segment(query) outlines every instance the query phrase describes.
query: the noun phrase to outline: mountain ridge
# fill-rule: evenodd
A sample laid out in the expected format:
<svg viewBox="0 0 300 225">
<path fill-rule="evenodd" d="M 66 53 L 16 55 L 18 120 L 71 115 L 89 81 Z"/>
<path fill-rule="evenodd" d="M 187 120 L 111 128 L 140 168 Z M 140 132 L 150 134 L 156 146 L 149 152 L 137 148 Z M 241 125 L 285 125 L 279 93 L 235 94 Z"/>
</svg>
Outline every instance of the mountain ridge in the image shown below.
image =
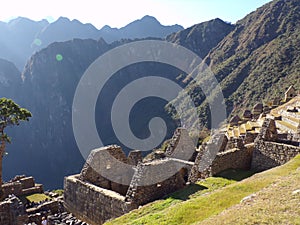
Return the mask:
<svg viewBox="0 0 300 225">
<path fill-rule="evenodd" d="M 136 20 L 121 28 L 111 28 L 105 25 L 102 29 L 98 29 L 89 23 L 82 23 L 78 20 L 75 19 L 71 20 L 65 17 L 60 17 L 55 21 L 50 24 L 47 20 L 35 21 L 23 17 L 19 17 L 8 22 L 7 23 L 3 22 L 0 23 L 0 46 L 2 50 L 0 53 L 0 57 L 14 62 L 20 70 L 22 70 L 26 62 L 33 53 L 42 49 L 54 42 L 61 42 L 71 40 L 74 38 L 91 39 L 97 40 L 102 38 L 109 43 L 123 39 L 148 38 L 146 37 L 163 38 L 169 34 L 183 29 L 183 27 L 179 25 L 164 26 L 157 21 L 154 17 L 148 16 L 144 16 L 141 20 Z"/>
<path fill-rule="evenodd" d="M 266 104 L 276 97 L 281 97 L 290 85 L 294 84 L 296 88 L 300 88 L 299 58 L 300 52 L 299 28 L 300 20 L 299 14 L 300 8 L 300 2 L 296 0 L 275 0 L 259 8 L 246 16 L 236 24 L 234 29 L 213 49 L 209 53 L 204 59 L 204 61 L 212 71 L 219 82 L 225 99 L 228 114 L 241 114 L 244 109 L 248 109 L 252 107 L 258 102 L 263 102 Z M 197 101 L 197 106 L 202 118 L 202 123 L 209 126 L 207 114 L 209 111 L 208 102 L 202 92 L 194 82 L 187 87 Z M 212 93 L 212 98 L 218 94 Z"/>
</svg>

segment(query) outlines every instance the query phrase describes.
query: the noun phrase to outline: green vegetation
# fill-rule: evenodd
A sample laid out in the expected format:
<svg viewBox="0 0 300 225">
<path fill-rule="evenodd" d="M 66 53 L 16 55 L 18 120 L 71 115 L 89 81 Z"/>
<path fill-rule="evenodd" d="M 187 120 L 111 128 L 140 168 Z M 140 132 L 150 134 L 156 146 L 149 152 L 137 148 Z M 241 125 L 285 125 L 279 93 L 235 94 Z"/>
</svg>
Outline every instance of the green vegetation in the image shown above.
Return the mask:
<svg viewBox="0 0 300 225">
<path fill-rule="evenodd" d="M 26 196 L 25 195 L 25 199 L 29 200 L 28 201 L 37 203 L 45 200 L 50 199 L 50 197 L 44 194 L 34 194 Z"/>
<path fill-rule="evenodd" d="M 60 196 L 62 196 L 64 192 L 64 190 L 62 189 L 56 189 L 58 190 L 54 190 L 51 192 L 58 194 Z"/>
<path fill-rule="evenodd" d="M 294 85 L 296 89 L 300 89 L 300 35 L 300 20 L 298 16 L 300 4 L 298 0 L 274 0 L 252 13 L 248 15 L 237 23 L 235 29 L 230 33 L 206 56 L 205 61 L 210 67 L 215 76 L 221 85 L 227 108 L 228 114 L 242 114 L 244 109 L 250 109 L 258 102 L 268 103 L 276 97 L 283 98 L 285 92 L 290 85 Z M 195 82 L 190 82 L 186 89 L 195 102 L 199 112 L 202 125 L 211 126 L 205 121 L 209 121 L 209 111 L 207 105 L 207 101 L 203 93 L 199 87 Z M 202 73 L 197 83 L 205 83 L 205 77 Z M 168 104 L 167 111 L 175 114 Z M 215 96 L 219 94 L 212 90 L 211 96 Z M 184 116 L 189 117 L 188 112 L 183 112 Z"/>
<path fill-rule="evenodd" d="M 191 224 L 209 221 L 209 224 L 240 224 L 262 224 L 269 218 L 268 213 L 272 214 L 273 209 L 283 213 L 288 222 L 284 224 L 297 224 L 299 221 L 298 215 L 299 211 L 299 206 L 293 213 L 286 215 L 282 209 L 287 209 L 291 212 L 291 208 L 286 200 L 287 205 L 283 205 L 279 202 L 275 203 L 278 199 L 272 187 L 278 188 L 277 184 L 283 188 L 285 187 L 290 188 L 289 194 L 293 188 L 299 187 L 300 181 L 297 177 L 300 173 L 299 166 L 300 168 L 300 155 L 294 159 L 282 166 L 254 175 L 247 179 L 237 182 L 233 180 L 219 177 L 211 177 L 197 184 L 191 185 L 186 188 L 171 195 L 165 199 L 156 201 L 142 207 L 105 224 Z M 261 200 L 261 204 L 253 207 L 253 214 L 248 214 L 246 209 L 242 211 L 242 216 L 236 211 L 229 211 L 228 222 L 224 222 L 221 212 L 229 208 L 244 204 L 240 203 L 243 198 L 257 192 L 268 190 L 271 191 L 262 195 L 271 198 L 270 202 L 274 202 L 270 207 L 265 206 L 265 199 Z M 242 171 L 227 171 L 222 175 L 230 177 L 236 180 L 240 180 L 247 174 Z M 243 217 L 244 223 L 239 223 L 239 220 L 233 220 L 238 217 Z M 280 218 L 275 216 L 273 221 L 280 221 Z M 296 200 L 291 206 L 299 204 Z M 294 200 L 298 197 L 294 195 Z M 251 175 L 250 171 L 247 175 Z M 220 221 L 217 217 L 220 216 Z"/>
<path fill-rule="evenodd" d="M 0 98 L 0 201 L 3 197 L 2 190 L 2 182 L 3 184 L 2 175 L 2 160 L 5 153 L 6 143 L 11 143 L 11 140 L 9 136 L 5 133 L 5 129 L 8 127 L 19 125 L 20 121 L 28 121 L 30 116 L 32 116 L 30 112 L 26 109 L 22 108 L 13 101 L 14 100 L 4 98 Z"/>
</svg>

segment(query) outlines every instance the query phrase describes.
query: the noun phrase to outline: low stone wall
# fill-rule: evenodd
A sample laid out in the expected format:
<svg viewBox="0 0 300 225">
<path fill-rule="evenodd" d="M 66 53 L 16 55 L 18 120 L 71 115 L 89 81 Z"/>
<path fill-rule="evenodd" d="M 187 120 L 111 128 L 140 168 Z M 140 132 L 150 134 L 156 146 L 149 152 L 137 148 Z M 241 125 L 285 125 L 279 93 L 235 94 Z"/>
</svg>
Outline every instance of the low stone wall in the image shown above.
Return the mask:
<svg viewBox="0 0 300 225">
<path fill-rule="evenodd" d="M 300 154 L 300 147 L 278 143 L 260 140 L 255 142 L 255 146 L 252 159 L 251 169 L 258 170 L 256 171 L 261 171 L 269 169 L 284 164 L 296 156 L 296 155 Z"/>
<path fill-rule="evenodd" d="M 95 186 L 95 185 L 79 180 L 77 175 L 71 176 L 65 178 L 64 183 L 64 205 L 67 210 L 72 213 L 78 218 L 87 222 L 92 225 L 101 225 L 107 220 L 118 217 L 128 212 L 135 207 L 129 203 L 125 202 L 125 197 L 116 192 Z"/>
<path fill-rule="evenodd" d="M 2 202 L 1 204 L 0 202 L 0 225 L 5 225 L 12 224 L 12 219 L 10 213 L 10 203 L 6 202 Z"/>
<path fill-rule="evenodd" d="M 39 184 L 35 184 L 34 178 L 30 176 L 31 177 L 27 177 L 24 175 L 18 175 L 10 181 L 2 185 L 2 186 L 4 197 L 5 198 L 12 194 L 17 196 L 28 195 L 39 193 L 43 193 L 43 185 Z"/>
<path fill-rule="evenodd" d="M 22 189 L 26 189 L 31 188 L 35 186 L 35 182 L 33 177 L 32 176 L 30 177 L 26 177 L 19 180 L 22 185 Z"/>
<path fill-rule="evenodd" d="M 126 195 L 126 200 L 136 205 L 137 207 L 158 199 L 166 195 L 176 191 L 184 187 L 186 182 L 184 178 L 188 176 L 188 172 L 190 171 L 192 166 L 190 162 L 176 159 L 167 159 L 163 160 L 160 160 L 149 163 L 139 165 L 134 175 L 130 186 Z"/>
<path fill-rule="evenodd" d="M 3 184 L 2 187 L 4 198 L 8 197 L 8 195 L 13 194 L 17 196 L 23 195 L 22 194 L 22 184 L 18 181 L 16 182 L 14 182 Z"/>
<path fill-rule="evenodd" d="M 208 177 L 213 176 L 225 170 L 230 169 L 242 169 L 247 170 L 251 168 L 251 164 L 252 156 L 254 148 L 254 144 L 248 144 L 238 149 L 239 148 L 230 149 L 226 151 L 217 153 L 216 157 L 215 155 L 204 154 L 204 152 L 210 150 L 206 148 L 201 148 L 194 165 L 190 174 L 189 179 L 190 182 L 195 182 L 200 179 L 204 179 Z M 203 157 L 215 157 L 210 160 L 208 159 L 203 159 Z"/>
<path fill-rule="evenodd" d="M 252 156 L 253 146 L 250 145 L 246 147 L 241 149 L 237 149 L 237 148 L 226 151 L 227 152 L 218 153 L 211 166 L 211 175 L 213 176 L 225 170 L 230 169 L 242 169 L 246 170 L 250 169 Z"/>
<path fill-rule="evenodd" d="M 22 195 L 29 195 L 39 193 L 43 193 L 43 186 L 40 184 L 36 184 L 35 186 L 30 188 L 24 189 L 22 191 Z"/>
</svg>

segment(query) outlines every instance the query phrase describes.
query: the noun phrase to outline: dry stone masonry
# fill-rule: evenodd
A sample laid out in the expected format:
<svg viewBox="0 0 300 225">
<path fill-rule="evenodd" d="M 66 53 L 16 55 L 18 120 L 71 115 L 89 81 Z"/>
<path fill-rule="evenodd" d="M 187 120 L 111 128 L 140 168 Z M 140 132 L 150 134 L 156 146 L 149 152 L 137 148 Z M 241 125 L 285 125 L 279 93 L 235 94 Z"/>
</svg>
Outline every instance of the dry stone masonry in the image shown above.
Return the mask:
<svg viewBox="0 0 300 225">
<path fill-rule="evenodd" d="M 32 177 L 27 177 L 24 175 L 20 175 L 22 176 L 17 176 L 10 181 L 2 185 L 3 193 L 4 193 L 4 197 L 8 197 L 11 194 L 13 194 L 17 196 L 28 195 L 38 193 L 42 193 L 43 191 L 43 186 L 40 184 L 35 184 L 34 178 Z"/>
<path fill-rule="evenodd" d="M 120 216 L 142 205 L 155 200 L 184 187 L 186 183 L 188 175 L 193 163 L 188 161 L 195 151 L 195 147 L 186 130 L 178 128 L 175 133 L 173 146 L 168 150 L 167 154 L 159 159 L 146 162 L 142 161 L 141 152 L 136 150 L 129 153 L 128 159 L 122 150 L 119 146 L 113 145 L 93 150 L 90 154 L 80 174 L 71 176 L 65 178 L 64 187 L 64 204 L 66 209 L 77 217 L 93 225 L 99 225 L 110 219 Z M 181 160 L 183 156 L 187 160 Z"/>
</svg>

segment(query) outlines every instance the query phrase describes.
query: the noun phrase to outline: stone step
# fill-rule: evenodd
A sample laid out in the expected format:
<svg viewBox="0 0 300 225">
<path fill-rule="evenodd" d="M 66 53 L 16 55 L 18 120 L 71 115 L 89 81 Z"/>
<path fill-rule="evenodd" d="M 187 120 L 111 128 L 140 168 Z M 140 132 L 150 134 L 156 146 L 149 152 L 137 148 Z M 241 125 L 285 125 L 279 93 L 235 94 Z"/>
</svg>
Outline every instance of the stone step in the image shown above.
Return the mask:
<svg viewBox="0 0 300 225">
<path fill-rule="evenodd" d="M 282 121 L 284 121 L 292 125 L 293 126 L 297 127 L 299 125 L 300 121 L 300 119 L 295 118 L 290 116 L 282 116 Z"/>
<path fill-rule="evenodd" d="M 295 133 L 297 130 L 297 128 L 289 123 L 284 121 L 278 120 L 274 122 L 276 122 L 276 127 L 283 131 L 284 132 L 290 132 Z"/>
</svg>

